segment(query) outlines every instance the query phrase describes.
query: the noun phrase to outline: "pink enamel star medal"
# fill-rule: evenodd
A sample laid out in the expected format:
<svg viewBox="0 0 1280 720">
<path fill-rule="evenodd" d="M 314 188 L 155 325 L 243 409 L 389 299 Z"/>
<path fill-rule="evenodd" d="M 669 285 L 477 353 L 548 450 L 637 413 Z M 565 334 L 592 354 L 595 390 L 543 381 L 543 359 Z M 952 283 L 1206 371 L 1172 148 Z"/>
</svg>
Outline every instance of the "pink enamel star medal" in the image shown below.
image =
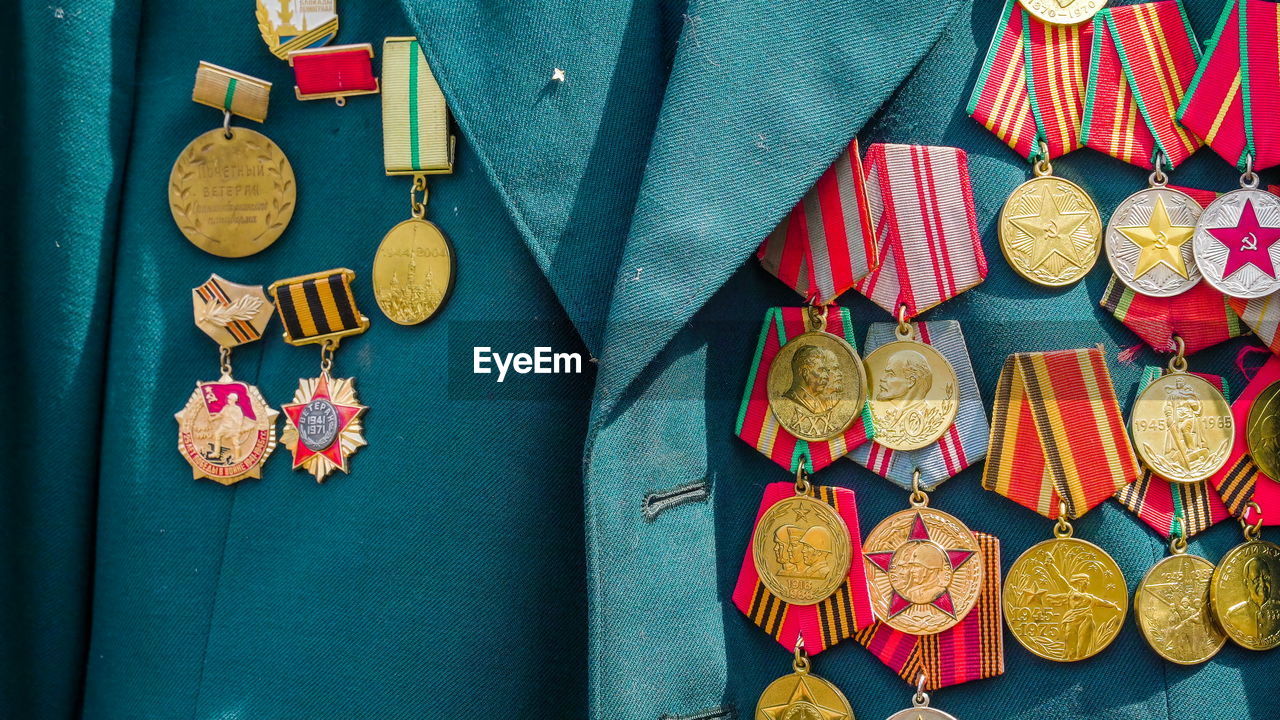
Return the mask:
<svg viewBox="0 0 1280 720">
<path fill-rule="evenodd" d="M 927 507 L 927 499 L 920 495 L 914 500 L 912 508 L 891 515 L 873 529 L 863 544 L 873 611 L 881 621 L 893 628 L 914 635 L 928 635 L 944 631 L 959 623 L 976 604 L 981 590 L 983 574 L 977 539 L 969 529 L 955 517 Z"/>
<path fill-rule="evenodd" d="M 1208 282 L 1218 290 L 1232 297 L 1249 299 L 1267 296 L 1280 290 L 1280 279 L 1276 270 L 1280 265 L 1280 197 L 1265 191 L 1247 186 L 1241 189 L 1224 194 L 1207 207 L 1201 216 L 1193 242 L 1196 260 Z"/>
</svg>

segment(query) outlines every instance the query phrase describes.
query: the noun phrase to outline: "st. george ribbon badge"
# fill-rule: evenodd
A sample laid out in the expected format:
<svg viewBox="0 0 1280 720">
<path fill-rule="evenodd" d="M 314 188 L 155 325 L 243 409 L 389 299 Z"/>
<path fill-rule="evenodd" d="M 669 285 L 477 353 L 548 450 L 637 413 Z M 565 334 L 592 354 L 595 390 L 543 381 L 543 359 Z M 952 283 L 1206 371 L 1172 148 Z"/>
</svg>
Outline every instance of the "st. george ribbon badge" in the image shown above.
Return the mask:
<svg viewBox="0 0 1280 720">
<path fill-rule="evenodd" d="M 293 455 L 293 467 L 305 469 L 321 483 L 334 469 L 349 473 L 349 457 L 366 443 L 361 416 L 368 409 L 357 401 L 353 378 L 335 378 L 330 374 L 335 350 L 343 337 L 362 333 L 368 328 L 369 320 L 359 312 L 351 287 L 356 273 L 344 267 L 276 281 L 268 288 L 276 300 L 284 331 L 284 340 L 291 345 L 319 344 L 321 348 L 321 374 L 317 377 L 300 379 L 292 402 L 281 407 L 287 418 L 282 440 Z"/>
<path fill-rule="evenodd" d="M 183 457 L 192 465 L 194 479 L 207 478 L 229 486 L 243 479 L 261 477 L 261 467 L 276 445 L 275 423 L 279 413 L 268 406 L 260 391 L 255 386 L 232 379 L 231 348 L 260 339 L 274 309 L 260 286 L 237 285 L 212 274 L 207 282 L 192 290 L 195 324 L 221 346 L 221 377 L 215 382 L 198 382 L 184 408 L 175 415 L 179 428 L 178 448 Z"/>
<path fill-rule="evenodd" d="M 272 53 L 281 59 L 287 59 L 291 52 L 322 46 L 334 39 L 338 30 L 337 0 L 257 0 L 255 15 L 262 38 Z"/>
</svg>

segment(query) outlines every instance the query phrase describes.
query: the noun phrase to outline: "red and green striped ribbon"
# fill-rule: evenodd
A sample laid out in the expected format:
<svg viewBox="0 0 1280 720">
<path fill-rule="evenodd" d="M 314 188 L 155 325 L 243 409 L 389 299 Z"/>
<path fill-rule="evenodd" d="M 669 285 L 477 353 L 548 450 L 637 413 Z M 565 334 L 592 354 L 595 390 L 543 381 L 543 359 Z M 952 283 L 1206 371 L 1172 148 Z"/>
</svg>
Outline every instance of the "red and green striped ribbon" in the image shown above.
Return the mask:
<svg viewBox="0 0 1280 720">
<path fill-rule="evenodd" d="M 1189 538 L 1215 524 L 1232 516 L 1216 489 L 1206 481 L 1191 483 L 1173 483 L 1144 468 L 1142 476 L 1135 482 L 1122 488 L 1115 496 L 1118 501 L 1166 538 L 1176 535 Z M 1138 388 L 1139 393 L 1167 371 L 1159 367 L 1150 366 L 1144 368 Z M 1227 384 L 1221 376 L 1195 373 L 1227 396 L 1229 392 Z"/>
<path fill-rule="evenodd" d="M 1025 15 L 1017 0 L 1007 0 L 971 97 L 966 112 L 1023 157 L 1030 158 L 1037 152 L 1037 131 L 1027 91 L 1023 30 Z"/>
<path fill-rule="evenodd" d="M 1117 7 L 1101 11 L 1095 18 L 1095 29 L 1082 134 L 1087 145 L 1125 161 L 1151 169 L 1157 150 L 1165 156 L 1165 167 L 1174 168 L 1201 146 L 1201 139 L 1175 122 L 1177 110 L 1198 66 L 1200 51 L 1180 0 L 1157 0 L 1153 2 Z"/>
<path fill-rule="evenodd" d="M 1251 155 L 1254 169 L 1262 169 L 1280 164 L 1280 4 L 1266 0 L 1229 0 L 1223 11 L 1178 114 L 1178 119 L 1189 129 L 1199 135 L 1225 160 L 1243 169 Z"/>
<path fill-rule="evenodd" d="M 807 442 L 792 435 L 778 423 L 769 405 L 767 389 L 769 366 L 787 340 L 806 332 L 805 317 L 808 311 L 805 307 L 770 308 L 766 314 L 737 420 L 736 431 L 740 438 L 790 472 L 795 472 L 803 462 L 811 473 L 822 469 L 873 437 L 873 428 L 869 412 L 864 406 L 863 414 L 841 435 L 827 442 Z M 858 347 L 848 309 L 828 306 L 826 331 L 843 338 L 853 347 Z"/>
</svg>

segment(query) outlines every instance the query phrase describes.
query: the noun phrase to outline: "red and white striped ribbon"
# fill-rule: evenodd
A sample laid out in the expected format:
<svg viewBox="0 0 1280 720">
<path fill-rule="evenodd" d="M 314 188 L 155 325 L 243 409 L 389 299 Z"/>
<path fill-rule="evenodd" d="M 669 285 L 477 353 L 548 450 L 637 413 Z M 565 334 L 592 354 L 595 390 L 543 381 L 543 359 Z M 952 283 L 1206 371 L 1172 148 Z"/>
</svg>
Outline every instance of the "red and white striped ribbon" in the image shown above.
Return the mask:
<svg viewBox="0 0 1280 720">
<path fill-rule="evenodd" d="M 875 144 L 868 151 L 866 162 L 868 200 L 881 264 L 854 287 L 894 316 L 905 305 L 907 317 L 913 317 L 981 283 L 988 273 L 977 225 L 966 153 L 954 147 Z"/>
</svg>

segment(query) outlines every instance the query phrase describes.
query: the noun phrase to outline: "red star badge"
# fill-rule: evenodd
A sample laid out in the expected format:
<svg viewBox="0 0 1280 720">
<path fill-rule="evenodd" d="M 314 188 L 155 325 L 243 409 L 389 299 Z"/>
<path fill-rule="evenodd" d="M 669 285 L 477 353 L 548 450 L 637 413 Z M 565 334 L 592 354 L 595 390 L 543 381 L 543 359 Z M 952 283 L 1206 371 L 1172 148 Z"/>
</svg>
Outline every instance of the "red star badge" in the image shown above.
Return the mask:
<svg viewBox="0 0 1280 720">
<path fill-rule="evenodd" d="M 894 587 L 889 609 L 889 616 L 893 617 L 915 605 L 922 604 L 932 605 L 951 617 L 955 617 L 955 611 L 949 588 L 951 574 L 976 554 L 972 550 L 944 548 L 931 538 L 921 515 L 916 513 L 910 534 L 905 542 L 893 551 L 866 553 L 865 557 L 876 567 L 885 573 L 892 573 L 896 560 L 901 563 L 916 561 L 921 552 L 936 555 L 938 560 L 946 565 L 945 580 L 941 581 L 940 592 L 923 602 L 914 601 L 904 596 L 898 587 Z"/>
<path fill-rule="evenodd" d="M 320 481 L 335 468 L 348 473 L 348 458 L 357 448 L 366 444 L 358 418 L 367 408 L 356 401 L 352 379 L 333 379 L 325 372 L 319 378 L 302 381 L 292 403 L 281 406 L 287 420 L 284 442 L 293 451 L 293 469 L 305 467 Z M 302 432 L 307 426 L 303 416 L 307 411 L 329 416 L 330 424 L 321 430 Z M 325 444 L 319 444 L 316 438 L 324 438 Z"/>
<path fill-rule="evenodd" d="M 1223 273 L 1224 278 L 1229 277 L 1247 264 L 1252 264 L 1260 271 L 1275 279 L 1276 273 L 1270 254 L 1270 249 L 1280 238 L 1280 228 L 1260 226 L 1252 202 L 1246 199 L 1239 218 L 1235 227 L 1207 228 L 1208 232 L 1228 249 L 1228 255 Z"/>
</svg>

